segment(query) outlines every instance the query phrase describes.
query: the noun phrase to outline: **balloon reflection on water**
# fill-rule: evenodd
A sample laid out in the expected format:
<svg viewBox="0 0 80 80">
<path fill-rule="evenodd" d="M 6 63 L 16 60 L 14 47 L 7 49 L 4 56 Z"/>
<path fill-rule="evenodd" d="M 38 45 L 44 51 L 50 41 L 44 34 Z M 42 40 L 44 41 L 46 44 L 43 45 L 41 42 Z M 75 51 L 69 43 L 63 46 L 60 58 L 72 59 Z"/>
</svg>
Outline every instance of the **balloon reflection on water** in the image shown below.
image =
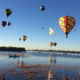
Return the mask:
<svg viewBox="0 0 80 80">
<path fill-rule="evenodd" d="M 10 80 L 14 77 L 12 76 L 14 76 L 16 80 L 17 80 L 21 77 L 20 76 L 24 79 L 32 79 L 30 80 L 34 79 L 38 80 L 39 79 L 44 80 L 42 79 L 47 80 L 54 80 L 52 79 L 56 80 L 60 80 L 58 79 L 63 80 L 67 80 L 65 79 L 66 77 L 66 72 L 69 76 L 70 80 L 72 80 L 73 79 L 74 80 L 73 78 L 77 78 L 76 77 L 71 77 L 71 74 L 74 69 L 75 70 L 80 70 L 80 69 L 79 65 L 78 67 L 73 67 L 75 66 L 68 67 L 61 65 L 57 65 L 57 62 L 56 64 L 52 64 L 54 63 L 54 59 L 56 59 L 56 57 L 52 56 L 54 57 L 50 56 L 49 55 L 49 59 L 52 59 L 48 61 L 52 62 L 49 64 L 25 64 L 28 63 L 23 60 L 26 60 L 21 58 L 21 57 L 15 60 L 20 61 L 17 63 L 16 64 L 14 67 L 8 69 L 4 69 L 2 72 L 2 77 L 5 77 L 6 80 Z M 78 73 L 76 73 L 77 75 L 76 76 L 78 76 L 78 78 L 76 80 L 78 80 L 79 76 L 80 76 L 79 72 L 80 72 L 80 71 L 78 71 Z M 8 79 L 6 78 L 8 77 L 10 76 L 10 78 Z M 70 74 L 67 73 L 71 72 Z M 74 76 L 76 75 L 75 74 L 74 72 Z M 25 77 L 22 76 L 23 74 L 24 76 Z"/>
</svg>

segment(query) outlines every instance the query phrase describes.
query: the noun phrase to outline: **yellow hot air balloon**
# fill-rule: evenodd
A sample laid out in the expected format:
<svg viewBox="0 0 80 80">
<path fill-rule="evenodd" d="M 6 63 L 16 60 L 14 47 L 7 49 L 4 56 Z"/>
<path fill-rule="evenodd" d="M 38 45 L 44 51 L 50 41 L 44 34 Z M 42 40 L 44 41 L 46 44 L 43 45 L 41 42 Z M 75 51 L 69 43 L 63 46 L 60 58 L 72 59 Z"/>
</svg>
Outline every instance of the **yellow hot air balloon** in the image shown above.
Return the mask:
<svg viewBox="0 0 80 80">
<path fill-rule="evenodd" d="M 60 17 L 59 21 L 59 25 L 65 34 L 67 39 L 69 33 L 73 28 L 74 27 L 76 22 L 75 18 L 74 18 L 71 16 L 62 16 L 64 17 Z"/>
<path fill-rule="evenodd" d="M 27 38 L 27 36 L 22 36 L 23 41 L 25 41 Z"/>
</svg>

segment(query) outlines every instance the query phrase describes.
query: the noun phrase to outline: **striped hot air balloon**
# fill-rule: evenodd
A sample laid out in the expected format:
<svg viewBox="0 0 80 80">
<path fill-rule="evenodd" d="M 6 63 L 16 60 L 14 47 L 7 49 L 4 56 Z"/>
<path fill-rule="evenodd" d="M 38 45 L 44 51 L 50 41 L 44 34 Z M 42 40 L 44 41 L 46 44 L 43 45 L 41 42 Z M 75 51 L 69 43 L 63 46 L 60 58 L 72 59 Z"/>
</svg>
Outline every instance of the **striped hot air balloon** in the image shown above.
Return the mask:
<svg viewBox="0 0 80 80">
<path fill-rule="evenodd" d="M 75 18 L 74 18 L 71 16 L 62 16 L 64 17 L 60 17 L 59 21 L 59 25 L 65 34 L 67 39 L 69 33 L 74 27 L 76 22 Z"/>
</svg>

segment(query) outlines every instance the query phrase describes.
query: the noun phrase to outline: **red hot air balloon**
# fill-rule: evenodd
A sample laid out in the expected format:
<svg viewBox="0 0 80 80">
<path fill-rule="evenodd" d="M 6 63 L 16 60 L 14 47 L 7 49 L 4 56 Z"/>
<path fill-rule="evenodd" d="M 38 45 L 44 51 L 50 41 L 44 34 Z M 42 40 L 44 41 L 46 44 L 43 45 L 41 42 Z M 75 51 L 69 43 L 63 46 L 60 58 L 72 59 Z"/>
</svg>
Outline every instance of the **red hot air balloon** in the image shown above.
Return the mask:
<svg viewBox="0 0 80 80">
<path fill-rule="evenodd" d="M 2 26 L 5 27 L 7 23 L 6 21 L 2 21 Z"/>
</svg>

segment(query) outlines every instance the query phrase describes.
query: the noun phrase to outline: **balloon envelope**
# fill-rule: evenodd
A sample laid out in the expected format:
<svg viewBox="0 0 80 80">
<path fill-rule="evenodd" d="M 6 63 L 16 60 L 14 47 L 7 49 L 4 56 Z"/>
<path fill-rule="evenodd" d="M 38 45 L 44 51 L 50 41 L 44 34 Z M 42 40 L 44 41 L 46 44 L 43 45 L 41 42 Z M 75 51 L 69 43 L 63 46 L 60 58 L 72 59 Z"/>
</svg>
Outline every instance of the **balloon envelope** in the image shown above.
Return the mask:
<svg viewBox="0 0 80 80">
<path fill-rule="evenodd" d="M 51 48 L 53 46 L 53 42 L 51 42 L 49 44 Z"/>
<path fill-rule="evenodd" d="M 27 36 L 24 36 L 22 38 L 24 42 L 27 38 Z"/>
<path fill-rule="evenodd" d="M 49 28 L 49 32 L 50 30 L 49 34 L 52 36 L 54 33 L 54 29 L 53 28 Z"/>
<path fill-rule="evenodd" d="M 63 31 L 66 35 L 66 39 L 67 37 L 67 36 L 71 30 L 72 30 L 75 25 L 76 21 L 75 18 L 74 18 L 71 16 L 64 16 L 60 18 L 59 21 L 59 25 Z"/>
<path fill-rule="evenodd" d="M 21 39 L 22 38 L 19 38 L 19 42 Z"/>
<path fill-rule="evenodd" d="M 44 30 L 44 27 L 42 27 L 42 30 Z"/>
<path fill-rule="evenodd" d="M 43 11 L 45 10 L 45 6 L 41 6 L 40 8 L 42 12 Z"/>
<path fill-rule="evenodd" d="M 11 15 L 12 12 L 11 9 L 5 9 L 5 14 L 7 17 Z"/>
<path fill-rule="evenodd" d="M 11 24 L 11 22 L 10 22 L 7 23 L 9 27 Z"/>
<path fill-rule="evenodd" d="M 2 26 L 5 27 L 7 23 L 6 21 L 2 21 Z"/>
<path fill-rule="evenodd" d="M 58 44 L 55 42 L 52 44 L 55 46 Z"/>
</svg>

